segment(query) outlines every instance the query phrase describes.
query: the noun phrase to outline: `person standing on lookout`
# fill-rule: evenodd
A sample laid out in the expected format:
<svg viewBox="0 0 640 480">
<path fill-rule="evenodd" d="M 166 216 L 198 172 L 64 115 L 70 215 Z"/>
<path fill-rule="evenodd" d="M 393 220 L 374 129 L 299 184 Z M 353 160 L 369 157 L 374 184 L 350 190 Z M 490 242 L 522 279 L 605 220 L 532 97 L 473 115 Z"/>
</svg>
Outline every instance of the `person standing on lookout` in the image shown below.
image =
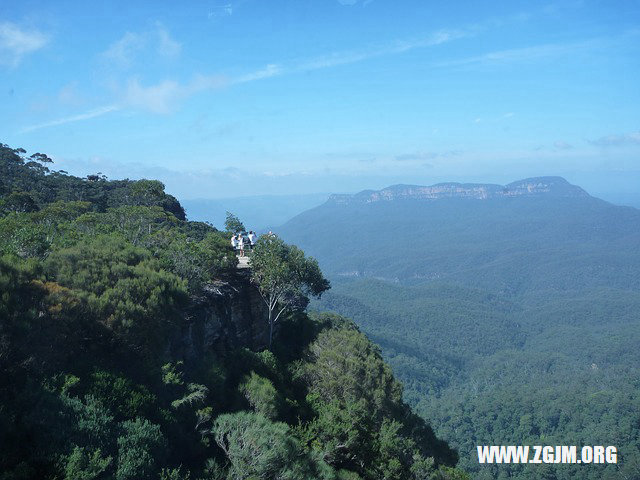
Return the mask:
<svg viewBox="0 0 640 480">
<path fill-rule="evenodd" d="M 238 256 L 243 257 L 244 255 L 244 239 L 242 235 L 243 234 L 238 234 L 237 241 L 237 247 L 240 253 L 240 255 Z"/>
<path fill-rule="evenodd" d="M 253 249 L 257 240 L 257 235 L 252 231 L 250 231 L 248 235 L 248 239 L 250 243 L 250 248 Z"/>
<path fill-rule="evenodd" d="M 235 252 L 236 249 L 237 251 L 238 245 L 237 240 L 235 235 L 234 234 L 231 238 L 231 245 Z"/>
</svg>

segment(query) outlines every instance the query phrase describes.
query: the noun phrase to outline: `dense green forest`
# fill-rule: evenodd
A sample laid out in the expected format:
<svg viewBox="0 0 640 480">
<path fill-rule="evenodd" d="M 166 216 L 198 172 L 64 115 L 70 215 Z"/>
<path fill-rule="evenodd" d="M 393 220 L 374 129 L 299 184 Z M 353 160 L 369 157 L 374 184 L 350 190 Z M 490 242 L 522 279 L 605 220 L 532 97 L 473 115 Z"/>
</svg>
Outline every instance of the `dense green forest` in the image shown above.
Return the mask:
<svg viewBox="0 0 640 480">
<path fill-rule="evenodd" d="M 405 399 L 436 427 L 436 432 L 459 450 L 461 466 L 474 473 L 474 478 L 554 478 L 563 479 L 640 478 L 640 362 L 637 313 L 640 309 L 640 295 L 617 296 L 611 291 L 590 291 L 588 296 L 570 303 L 556 299 L 542 308 L 527 308 L 515 302 L 505 302 L 485 291 L 442 284 L 402 287 L 377 280 L 336 280 L 332 290 L 312 307 L 330 310 L 352 317 L 374 342 L 380 345 L 387 360 L 405 387 Z M 618 446 L 621 456 L 620 465 L 603 467 L 539 466 L 504 465 L 491 467 L 477 465 L 476 445 L 512 445 L 578 445 L 589 444 Z M 600 310 L 592 308 L 596 301 Z"/>
<path fill-rule="evenodd" d="M 476 478 L 563 479 L 640 478 L 640 264 L 637 247 L 640 243 L 640 211 L 614 205 L 583 195 L 574 197 L 547 196 L 484 200 L 449 199 L 426 201 L 411 200 L 346 204 L 330 202 L 295 218 L 278 231 L 315 256 L 332 280 L 332 289 L 311 307 L 350 316 L 380 348 L 405 388 L 405 398 L 460 454 L 460 464 Z M 616 445 L 621 453 L 618 465 L 601 466 L 523 465 L 479 466 L 475 445 L 501 445 Z"/>
<path fill-rule="evenodd" d="M 230 235 L 204 223 L 186 221 L 181 204 L 156 181 L 110 181 L 98 174 L 82 179 L 50 169 L 51 158 L 0 145 L 0 470 L 0 479 L 172 479 L 462 479 L 468 476 L 454 467 L 458 456 L 403 400 L 403 390 L 378 350 L 352 322 L 333 314 L 305 314 L 302 309 L 292 309 L 281 323 L 271 349 L 229 348 L 188 357 L 178 346 L 187 315 L 209 287 L 240 276 L 229 242 Z"/>
</svg>

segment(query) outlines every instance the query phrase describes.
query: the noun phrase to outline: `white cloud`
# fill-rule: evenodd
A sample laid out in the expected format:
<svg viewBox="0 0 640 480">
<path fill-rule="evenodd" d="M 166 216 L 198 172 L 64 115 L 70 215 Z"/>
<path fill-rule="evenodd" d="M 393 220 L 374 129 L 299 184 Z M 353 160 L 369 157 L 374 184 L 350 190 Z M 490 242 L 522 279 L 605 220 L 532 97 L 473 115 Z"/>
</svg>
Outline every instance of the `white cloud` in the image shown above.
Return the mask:
<svg viewBox="0 0 640 480">
<path fill-rule="evenodd" d="M 158 23 L 156 33 L 159 43 L 158 47 L 158 51 L 162 56 L 169 57 L 174 57 L 179 55 L 181 51 L 182 45 L 171 37 L 169 33 L 162 24 Z"/>
<path fill-rule="evenodd" d="M 199 92 L 218 89 L 230 85 L 251 82 L 297 72 L 328 68 L 340 65 L 354 63 L 378 56 L 398 54 L 414 49 L 438 45 L 471 34 L 463 31 L 452 31 L 440 30 L 424 37 L 408 41 L 400 41 L 356 52 L 337 52 L 330 55 L 310 60 L 299 61 L 288 67 L 277 64 L 268 64 L 263 68 L 230 79 L 220 75 L 195 75 L 189 83 L 183 83 L 170 79 L 147 85 L 142 84 L 138 78 L 133 77 L 123 86 L 115 88 L 117 99 L 113 106 L 103 107 L 84 113 L 24 128 L 22 132 L 94 118 L 118 109 L 132 108 L 156 114 L 167 114 L 175 110 L 181 101 Z M 150 46 L 150 39 L 155 39 L 159 53 L 167 56 L 180 54 L 181 45 L 173 40 L 161 24 L 156 24 L 156 29 L 151 37 L 149 33 L 139 34 L 128 32 L 105 51 L 103 56 L 123 66 L 130 66 L 142 52 Z"/>
<path fill-rule="evenodd" d="M 179 42 L 172 38 L 168 31 L 162 24 L 157 22 L 154 30 L 140 33 L 126 32 L 121 38 L 110 45 L 102 54 L 103 57 L 121 67 L 130 67 L 144 54 L 150 51 L 154 51 L 161 56 L 166 57 L 176 57 L 181 53 L 182 46 Z"/>
<path fill-rule="evenodd" d="M 98 117 L 120 109 L 120 107 L 116 105 L 108 105 L 80 114 L 66 117 L 35 125 L 29 126 L 22 129 L 19 133 L 27 133 L 44 128 L 82 121 Z"/>
<path fill-rule="evenodd" d="M 336 52 L 299 63 L 292 69 L 298 71 L 303 71 L 314 70 L 355 63 L 377 57 L 396 54 L 400 54 L 411 50 L 439 45 L 445 43 L 471 35 L 471 32 L 462 30 L 440 30 L 423 37 L 410 40 L 405 40 L 397 41 L 384 45 L 373 46 L 367 49 L 356 51 L 350 51 Z"/>
<path fill-rule="evenodd" d="M 11 66 L 15 66 L 19 64 L 23 57 L 44 47 L 48 42 L 48 37 L 42 33 L 36 30 L 26 30 L 11 22 L 0 22 L 0 64 Z"/>
<path fill-rule="evenodd" d="M 149 111 L 153 113 L 167 113 L 172 110 L 177 100 L 183 96 L 183 88 L 176 81 L 166 80 L 154 85 L 146 86 L 142 86 L 137 79 L 130 80 L 126 89 L 125 98 L 127 105 Z"/>
<path fill-rule="evenodd" d="M 367 49 L 355 51 L 340 51 L 310 59 L 303 59 L 293 63 L 289 66 L 272 63 L 267 65 L 263 68 L 240 76 L 230 81 L 230 83 L 243 83 L 292 73 L 323 69 L 342 65 L 351 64 L 381 56 L 399 54 L 415 49 L 439 45 L 448 42 L 471 35 L 471 31 L 457 30 L 439 30 L 426 36 L 411 40 L 396 41 L 388 44 L 373 46 Z"/>
<path fill-rule="evenodd" d="M 129 32 L 126 32 L 122 38 L 110 45 L 108 49 L 102 54 L 105 58 L 114 62 L 120 66 L 125 67 L 131 65 L 138 54 L 144 47 L 146 42 L 143 35 Z"/>
<path fill-rule="evenodd" d="M 180 101 L 198 92 L 220 88 L 229 85 L 251 82 L 292 73 L 329 68 L 341 65 L 354 63 L 378 56 L 402 53 L 412 49 L 438 45 L 468 35 L 461 31 L 450 31 L 440 30 L 422 38 L 409 41 L 402 41 L 357 52 L 338 52 L 311 60 L 304 60 L 294 63 L 288 67 L 273 63 L 267 65 L 263 68 L 229 79 L 222 76 L 196 76 L 189 84 L 181 84 L 172 80 L 166 80 L 150 86 L 142 86 L 137 79 L 130 80 L 124 94 L 124 104 L 154 113 L 170 113 Z"/>
<path fill-rule="evenodd" d="M 282 69 L 279 65 L 273 64 L 269 64 L 264 68 L 244 75 L 239 77 L 232 82 L 235 83 L 243 83 L 272 77 L 277 76 L 283 73 Z"/>
<path fill-rule="evenodd" d="M 198 92 L 220 88 L 228 84 L 227 78 L 220 76 L 209 76 L 197 75 L 188 84 L 182 84 L 173 80 L 165 80 L 159 83 L 147 86 L 143 86 L 137 78 L 131 79 L 125 89 L 123 103 L 128 106 L 157 114 L 164 114 L 169 113 L 175 109 L 179 102 Z"/>
<path fill-rule="evenodd" d="M 208 14 L 208 19 L 216 19 L 222 17 L 233 16 L 233 6 L 230 2 L 226 4 L 212 7 Z"/>
<path fill-rule="evenodd" d="M 544 59 L 554 57 L 564 57 L 582 50 L 586 50 L 599 44 L 597 40 L 562 44 L 548 44 L 519 48 L 490 52 L 486 54 L 438 63 L 434 66 L 441 67 L 461 66 L 491 64 L 503 64 L 521 61 L 533 61 L 537 59 Z"/>
<path fill-rule="evenodd" d="M 18 133 L 26 133 L 45 128 L 88 120 L 119 110 L 130 108 L 157 114 L 167 114 L 174 110 L 181 101 L 198 92 L 220 88 L 228 84 L 226 77 L 213 75 L 211 76 L 195 75 L 189 83 L 183 84 L 173 80 L 165 80 L 156 84 L 146 86 L 141 84 L 137 78 L 130 79 L 126 86 L 120 89 L 118 102 L 75 115 L 68 116 L 42 123 L 25 127 Z"/>
<path fill-rule="evenodd" d="M 296 72 L 328 68 L 362 61 L 376 56 L 398 54 L 416 48 L 421 48 L 441 44 L 468 35 L 461 31 L 447 31 L 441 30 L 422 38 L 411 41 L 402 41 L 357 52 L 339 52 L 311 60 L 303 60 L 286 67 L 276 64 L 269 64 L 262 68 L 231 79 L 218 75 L 195 75 L 188 84 L 168 79 L 148 85 L 143 85 L 138 78 L 131 78 L 124 87 L 116 87 L 117 104 L 99 108 L 83 113 L 24 128 L 21 132 L 27 132 L 43 128 L 91 119 L 118 109 L 131 108 L 157 114 L 168 114 L 175 110 L 182 101 L 199 92 L 218 89 L 230 85 L 251 82 Z M 122 38 L 110 46 L 103 56 L 123 66 L 130 66 L 139 54 L 149 46 L 149 35 L 127 32 Z M 155 38 L 158 42 L 158 51 L 165 55 L 178 55 L 182 46 L 172 39 L 161 24 L 156 24 Z"/>
</svg>

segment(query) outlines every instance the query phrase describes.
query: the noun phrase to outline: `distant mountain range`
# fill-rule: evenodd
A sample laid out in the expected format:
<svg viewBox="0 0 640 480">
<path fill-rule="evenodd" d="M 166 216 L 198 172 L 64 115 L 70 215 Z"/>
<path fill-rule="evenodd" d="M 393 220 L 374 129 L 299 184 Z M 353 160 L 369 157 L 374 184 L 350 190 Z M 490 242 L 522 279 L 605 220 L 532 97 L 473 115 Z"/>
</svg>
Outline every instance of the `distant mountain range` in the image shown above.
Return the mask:
<svg viewBox="0 0 640 480">
<path fill-rule="evenodd" d="M 640 209 L 616 206 L 590 196 L 587 192 L 559 177 L 540 177 L 517 181 L 505 186 L 471 184 L 440 184 L 428 187 L 399 185 L 376 191 L 364 191 L 354 195 L 333 196 L 322 205 L 298 215 L 279 228 L 278 232 L 316 257 L 325 271 L 332 275 L 379 278 L 406 283 L 445 279 L 480 286 L 488 286 L 511 290 L 525 288 L 525 284 L 556 285 L 567 289 L 577 281 L 587 284 L 639 281 L 636 268 L 640 263 Z M 581 272 L 577 277 L 560 276 L 551 278 L 547 273 L 561 271 L 570 259 L 574 273 Z M 593 263 L 601 266 L 597 272 L 590 271 Z M 525 279 L 520 277 L 523 271 L 529 272 Z"/>
<path fill-rule="evenodd" d="M 492 198 L 526 196 L 537 196 L 541 195 L 567 197 L 585 197 L 589 195 L 581 188 L 570 184 L 564 179 L 560 177 L 537 177 L 526 179 L 511 183 L 505 186 L 492 184 L 477 184 L 441 183 L 430 186 L 404 185 L 395 185 L 377 191 L 366 190 L 354 195 L 333 195 L 329 198 L 330 202 L 342 204 L 355 203 L 370 203 L 380 201 L 387 201 L 411 199 L 428 200 L 434 200 L 448 198 L 466 198 L 484 200 Z"/>
<path fill-rule="evenodd" d="M 535 467 L 503 466 L 498 470 L 479 469 L 474 445 L 558 445 L 597 441 L 619 446 L 628 458 L 640 462 L 640 349 L 640 209 L 609 204 L 559 177 L 537 177 L 502 185 L 444 183 L 430 186 L 397 185 L 375 191 L 368 190 L 352 195 L 332 195 L 326 202 L 289 220 L 277 232 L 316 258 L 334 286 L 314 307 L 351 316 L 379 346 L 404 384 L 406 398 L 439 427 L 438 433 L 459 449 L 462 465 L 477 478 L 539 478 Z M 550 478 L 618 478 L 615 471 L 593 469 L 588 471 L 556 466 Z M 620 419 L 628 417 L 637 427 L 626 427 Z"/>
</svg>

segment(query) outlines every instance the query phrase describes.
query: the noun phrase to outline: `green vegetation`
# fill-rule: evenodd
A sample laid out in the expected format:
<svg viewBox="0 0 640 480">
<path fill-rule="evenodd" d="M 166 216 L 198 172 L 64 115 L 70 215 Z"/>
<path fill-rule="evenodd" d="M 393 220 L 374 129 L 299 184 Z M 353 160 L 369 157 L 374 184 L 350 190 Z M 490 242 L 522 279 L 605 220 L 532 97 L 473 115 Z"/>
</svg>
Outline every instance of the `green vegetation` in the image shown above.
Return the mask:
<svg viewBox="0 0 640 480">
<path fill-rule="evenodd" d="M 460 464 L 477 478 L 604 478 L 635 478 L 640 450 L 640 370 L 638 322 L 637 313 L 640 309 L 640 294 L 603 289 L 584 292 L 582 298 L 569 301 L 564 294 L 540 299 L 540 304 L 527 306 L 513 300 L 507 301 L 482 290 L 439 284 L 400 286 L 377 280 L 334 280 L 333 289 L 311 307 L 332 310 L 353 318 L 375 343 L 380 345 L 387 360 L 405 387 L 405 400 L 436 427 L 436 433 L 455 446 L 460 454 Z M 492 445 L 616 445 L 621 453 L 619 466 L 599 467 L 592 465 L 577 471 L 575 466 L 524 467 L 520 465 L 478 466 L 475 445 Z"/>
<path fill-rule="evenodd" d="M 230 212 L 226 211 L 225 227 L 226 231 L 231 232 L 229 233 L 235 234 L 242 233 L 246 231 L 244 224 L 240 221 L 238 217 Z"/>
<path fill-rule="evenodd" d="M 323 276 L 315 259 L 306 258 L 302 250 L 293 245 L 287 245 L 274 234 L 262 236 L 257 242 L 253 250 L 251 260 L 251 273 L 252 279 L 257 286 L 268 309 L 269 335 L 269 348 L 271 348 L 274 325 L 286 311 L 293 309 L 304 310 L 307 305 L 309 296 L 320 297 L 322 293 L 330 288 L 330 284 Z"/>
<path fill-rule="evenodd" d="M 640 211 L 614 206 L 590 197 L 540 197 L 485 200 L 446 199 L 434 201 L 403 200 L 365 204 L 327 204 L 298 216 L 280 230 L 285 240 L 294 241 L 317 258 L 324 269 L 331 273 L 332 290 L 310 305 L 314 309 L 329 310 L 352 318 L 377 345 L 406 389 L 404 397 L 460 454 L 460 466 L 478 478 L 552 478 L 565 479 L 640 478 L 640 320 L 640 258 L 637 246 L 640 241 Z M 606 466 L 519 465 L 479 466 L 475 445 L 613 445 L 619 448 L 619 464 Z"/>
<path fill-rule="evenodd" d="M 240 276 L 227 235 L 206 224 L 186 221 L 180 204 L 165 192 L 159 181 L 109 181 L 96 174 L 83 179 L 48 170 L 49 158 L 40 154 L 26 158 L 26 152 L 1 145 L 0 150 L 0 377 L 0 479 L 152 479 L 175 480 L 238 479 L 458 479 L 466 476 L 454 468 L 458 456 L 402 401 L 402 390 L 376 348 L 350 321 L 332 314 L 304 314 L 305 296 L 328 288 L 315 263 L 294 247 L 281 245 L 290 255 L 287 265 L 310 267 L 312 275 L 302 274 L 281 300 L 291 307 L 279 319 L 280 328 L 270 351 L 255 352 L 239 346 L 196 356 L 185 356 L 181 334 L 194 307 L 211 284 Z M 295 293 L 295 305 L 285 302 Z"/>
</svg>

